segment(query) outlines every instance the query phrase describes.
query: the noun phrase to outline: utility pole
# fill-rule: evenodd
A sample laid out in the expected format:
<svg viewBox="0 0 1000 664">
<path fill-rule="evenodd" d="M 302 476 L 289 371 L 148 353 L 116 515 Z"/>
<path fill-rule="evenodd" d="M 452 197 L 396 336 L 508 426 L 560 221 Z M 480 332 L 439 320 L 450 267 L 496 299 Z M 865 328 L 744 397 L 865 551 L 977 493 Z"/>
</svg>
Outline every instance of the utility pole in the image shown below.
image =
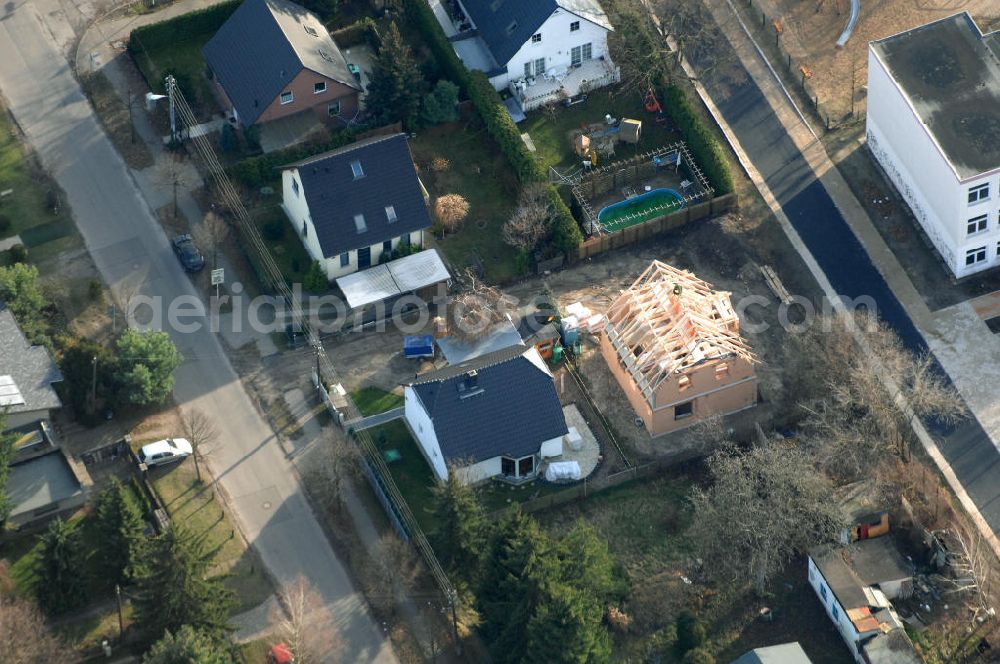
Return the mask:
<svg viewBox="0 0 1000 664">
<path fill-rule="evenodd" d="M 175 96 L 176 79 L 171 75 L 167 75 L 165 82 L 169 100 L 170 130 L 171 144 L 175 144 L 178 140 L 177 136 L 176 121 Z"/>
<path fill-rule="evenodd" d="M 123 614 L 122 597 L 120 585 L 116 583 L 115 588 L 119 626 L 119 643 L 124 639 L 124 623 Z"/>
<path fill-rule="evenodd" d="M 92 357 L 92 375 L 91 396 L 90 401 L 92 412 L 96 407 L 96 388 L 97 368 L 98 360 L 96 355 Z"/>
</svg>

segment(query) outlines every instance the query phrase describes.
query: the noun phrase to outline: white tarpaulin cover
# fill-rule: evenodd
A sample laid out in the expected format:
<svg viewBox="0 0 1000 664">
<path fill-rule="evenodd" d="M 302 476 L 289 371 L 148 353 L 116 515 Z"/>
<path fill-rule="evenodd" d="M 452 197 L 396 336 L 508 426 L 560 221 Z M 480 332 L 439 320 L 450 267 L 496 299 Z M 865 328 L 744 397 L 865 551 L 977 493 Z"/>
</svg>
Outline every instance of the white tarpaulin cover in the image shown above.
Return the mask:
<svg viewBox="0 0 1000 664">
<path fill-rule="evenodd" d="M 576 461 L 566 461 L 564 462 L 553 462 L 548 465 L 545 472 L 545 477 L 547 481 L 571 480 L 578 480 L 581 476 L 580 464 Z"/>
<path fill-rule="evenodd" d="M 344 294 L 349 307 L 353 309 L 424 288 L 450 279 L 450 274 L 435 249 L 428 249 L 411 255 L 338 278 L 335 282 Z"/>
</svg>

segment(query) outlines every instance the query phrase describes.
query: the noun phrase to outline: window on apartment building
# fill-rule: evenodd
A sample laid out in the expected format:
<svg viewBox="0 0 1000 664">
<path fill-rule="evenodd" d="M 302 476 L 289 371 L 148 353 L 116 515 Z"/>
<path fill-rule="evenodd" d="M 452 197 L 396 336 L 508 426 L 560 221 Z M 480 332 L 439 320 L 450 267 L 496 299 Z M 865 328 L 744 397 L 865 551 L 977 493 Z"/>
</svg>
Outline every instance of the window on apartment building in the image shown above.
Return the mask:
<svg viewBox="0 0 1000 664">
<path fill-rule="evenodd" d="M 303 222 L 302 227 L 301 234 L 303 238 L 307 237 L 308 233 L 308 227 L 306 223 L 307 222 Z"/>
<path fill-rule="evenodd" d="M 280 99 L 280 104 L 285 105 L 294 102 L 294 95 L 292 91 L 281 92 Z"/>
<path fill-rule="evenodd" d="M 537 33 L 532 35 L 531 39 L 532 43 L 537 43 L 541 42 L 542 38 L 542 37 L 541 33 Z"/>
<path fill-rule="evenodd" d="M 674 419 L 677 420 L 683 419 L 693 415 L 693 401 L 677 404 L 674 408 Z"/>
<path fill-rule="evenodd" d="M 827 598 L 827 591 L 825 585 L 821 584 L 820 587 L 820 594 L 824 602 Z"/>
<path fill-rule="evenodd" d="M 545 72 L 545 62 L 546 64 L 545 58 L 539 58 L 535 60 L 535 76 L 542 76 Z"/>
<path fill-rule="evenodd" d="M 985 231 L 987 229 L 988 221 L 987 215 L 981 215 L 968 220 L 967 225 L 967 235 L 973 235 L 977 233 Z"/>
<path fill-rule="evenodd" d="M 968 191 L 968 203 L 972 204 L 989 199 L 990 192 L 989 191 L 989 183 L 978 185 L 971 187 Z"/>
<path fill-rule="evenodd" d="M 831 610 L 831 614 L 834 621 L 838 621 L 839 619 L 839 613 L 836 605 L 832 605 Z"/>
<path fill-rule="evenodd" d="M 328 105 L 328 116 L 334 117 L 340 115 L 341 111 L 341 104 L 339 100 Z"/>
<path fill-rule="evenodd" d="M 350 256 L 349 252 L 345 252 L 340 255 L 340 267 L 348 267 L 350 264 Z"/>
<path fill-rule="evenodd" d="M 574 21 L 570 23 L 570 31 L 573 32 L 578 31 L 580 28 L 580 22 L 578 21 Z"/>
<path fill-rule="evenodd" d="M 314 83 L 314 94 L 319 94 L 325 92 L 327 88 L 327 85 L 325 81 Z"/>
<path fill-rule="evenodd" d="M 533 62 L 526 62 L 524 66 L 524 74 L 527 79 L 533 76 Z"/>
<path fill-rule="evenodd" d="M 392 250 L 392 240 L 384 240 L 382 246 L 382 252 L 385 254 L 391 254 Z"/>
<path fill-rule="evenodd" d="M 986 260 L 986 247 L 981 247 L 973 249 L 967 251 L 965 261 L 966 266 L 977 264 Z"/>
<path fill-rule="evenodd" d="M 293 178 L 292 183 L 292 188 L 296 196 L 299 196 L 300 192 L 300 188 L 299 184 L 297 180 Z"/>
<path fill-rule="evenodd" d="M 410 247 L 410 237 L 409 233 L 404 235 L 399 238 L 399 243 L 401 247 Z"/>
</svg>

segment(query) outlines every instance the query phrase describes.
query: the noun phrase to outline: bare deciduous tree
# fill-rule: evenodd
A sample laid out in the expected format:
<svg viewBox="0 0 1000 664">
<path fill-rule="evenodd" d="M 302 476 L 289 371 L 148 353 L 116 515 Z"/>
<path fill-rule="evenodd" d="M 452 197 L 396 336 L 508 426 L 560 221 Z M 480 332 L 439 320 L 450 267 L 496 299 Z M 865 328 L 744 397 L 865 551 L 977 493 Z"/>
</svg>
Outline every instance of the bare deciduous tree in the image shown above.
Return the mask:
<svg viewBox="0 0 1000 664">
<path fill-rule="evenodd" d="M 930 355 L 913 353 L 906 348 L 892 329 L 869 314 L 860 313 L 854 317 L 820 317 L 804 334 L 792 335 L 788 348 L 788 391 L 806 414 L 804 431 L 824 470 L 838 479 L 853 480 L 891 452 L 907 459 L 912 435 L 909 419 L 913 416 L 953 423 L 966 413 L 961 397 L 936 369 Z M 859 346 L 856 331 L 869 351 Z"/>
<path fill-rule="evenodd" d="M 211 453 L 211 448 L 218 440 L 218 430 L 213 421 L 203 411 L 196 409 L 182 410 L 180 419 L 181 431 L 192 447 L 192 454 L 195 465 L 198 482 L 202 480 L 200 472 L 200 460 Z"/>
<path fill-rule="evenodd" d="M 446 318 L 449 336 L 468 341 L 473 341 L 481 338 L 489 332 L 496 324 L 507 320 L 509 313 L 516 310 L 511 299 L 501 291 L 478 280 L 472 272 L 467 270 L 463 279 L 470 287 L 449 299 Z"/>
<path fill-rule="evenodd" d="M 552 202 L 548 188 L 539 183 L 533 183 L 525 186 L 521 191 L 517 207 L 502 228 L 503 239 L 507 244 L 522 251 L 531 251 L 549 233 L 553 216 Z"/>
<path fill-rule="evenodd" d="M 404 597 L 413 587 L 418 571 L 418 561 L 412 546 L 390 532 L 382 536 L 367 560 L 362 565 L 361 572 L 369 601 L 376 609 L 391 615 Z"/>
<path fill-rule="evenodd" d="M 57 637 L 50 632 L 44 616 L 34 601 L 13 595 L 6 562 L 0 562 L 0 653 L 8 653 L 2 658 L 7 662 L 14 662 L 18 664 L 49 664 L 55 662 L 66 662 L 74 660 L 72 651 Z"/>
<path fill-rule="evenodd" d="M 271 611 L 270 621 L 277 629 L 277 633 L 284 641 L 294 655 L 296 664 L 317 664 L 324 662 L 336 661 L 342 646 L 342 640 L 334 617 L 318 593 L 303 576 L 299 576 L 292 582 L 286 585 L 279 594 L 280 607 Z"/>
<path fill-rule="evenodd" d="M 172 217 L 176 219 L 178 215 L 178 189 L 188 184 L 188 167 L 179 155 L 168 152 L 161 161 L 157 163 L 154 173 L 154 181 L 159 185 L 170 188 L 172 193 Z"/>
<path fill-rule="evenodd" d="M 994 564 L 992 550 L 977 528 L 959 523 L 952 523 L 949 528 L 933 533 L 945 546 L 945 560 L 947 575 L 936 575 L 932 578 L 937 586 L 945 588 L 945 594 L 963 596 L 969 603 L 973 620 L 990 612 L 991 606 L 988 594 Z"/>
<path fill-rule="evenodd" d="M 468 215 L 470 208 L 469 204 L 464 197 L 457 194 L 447 194 L 437 198 L 434 203 L 434 213 L 437 220 L 447 232 L 454 232 L 458 230 Z"/>
<path fill-rule="evenodd" d="M 218 253 L 230 235 L 231 227 L 225 219 L 214 211 L 210 211 L 205 216 L 202 223 L 193 227 L 192 234 L 197 244 L 205 251 L 210 253 L 213 269 L 218 267 L 217 262 Z"/>
<path fill-rule="evenodd" d="M 689 533 L 709 573 L 723 582 L 740 585 L 750 583 L 761 593 L 765 590 L 770 580 L 796 553 L 825 542 L 835 543 L 845 523 L 839 506 L 834 499 L 830 483 L 814 466 L 807 453 L 799 447 L 784 443 L 768 442 L 744 452 L 731 448 L 717 452 L 707 462 L 714 483 L 707 489 L 695 488 L 691 497 L 694 510 L 694 520 Z"/>
<path fill-rule="evenodd" d="M 357 445 L 338 431 L 333 431 L 312 454 L 305 475 L 305 480 L 310 492 L 319 504 L 334 512 L 339 511 L 343 506 L 345 487 L 359 475 L 361 470 L 361 455 Z"/>
</svg>

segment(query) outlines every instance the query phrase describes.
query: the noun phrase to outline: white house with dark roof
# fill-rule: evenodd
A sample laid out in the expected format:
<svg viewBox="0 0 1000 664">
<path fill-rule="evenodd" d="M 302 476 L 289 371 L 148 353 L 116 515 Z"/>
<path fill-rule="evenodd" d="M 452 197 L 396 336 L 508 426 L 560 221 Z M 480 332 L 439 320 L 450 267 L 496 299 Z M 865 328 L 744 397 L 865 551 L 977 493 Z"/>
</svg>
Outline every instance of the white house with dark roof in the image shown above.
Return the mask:
<svg viewBox="0 0 1000 664">
<path fill-rule="evenodd" d="M 970 15 L 963 12 L 869 44 L 867 131 L 868 147 L 907 204 L 952 273 L 959 278 L 1000 265 L 1000 31 L 984 35 Z"/>
<path fill-rule="evenodd" d="M 808 557 L 808 580 L 858 664 L 920 664 L 921 660 L 905 632 L 904 625 L 892 607 L 891 600 L 909 595 L 912 590 L 913 568 L 902 557 L 891 538 L 882 537 L 860 541 L 843 548 L 826 548 L 811 552 Z"/>
<path fill-rule="evenodd" d="M 234 121 L 245 126 L 264 123 L 307 111 L 314 111 L 321 119 L 345 123 L 354 119 L 358 112 L 361 86 L 349 69 L 346 59 L 319 18 L 303 7 L 287 0 L 245 0 L 202 49 L 210 70 L 216 90 Z"/>
<path fill-rule="evenodd" d="M 45 346 L 34 346 L 30 344 L 19 327 L 11 311 L 0 301 L 0 409 L 6 409 L 7 413 L 5 431 L 48 419 L 54 410 L 61 408 L 61 401 L 52 384 L 63 381 L 63 377 Z"/>
<path fill-rule="evenodd" d="M 485 72 L 497 90 L 509 88 L 524 110 L 531 110 L 565 95 L 572 96 L 619 80 L 619 69 L 612 64 L 607 47 L 607 35 L 614 29 L 598 0 L 457 0 L 466 19 L 455 29 L 442 20 L 446 32 L 456 32 L 451 38 L 457 53 L 467 67 Z"/>
<path fill-rule="evenodd" d="M 416 172 L 405 134 L 369 138 L 284 167 L 282 174 L 283 207 L 294 229 L 298 232 L 309 255 L 320 263 L 330 280 L 385 262 L 400 245 L 423 246 L 423 232 L 432 225 L 427 207 L 427 194 Z"/>
<path fill-rule="evenodd" d="M 404 387 L 404 409 L 406 422 L 437 479 L 447 479 L 449 467 L 454 467 L 464 483 L 473 483 L 496 477 L 513 482 L 527 481 L 536 477 L 542 459 L 561 456 L 564 437 L 568 429 L 552 376 L 536 349 L 518 345 L 476 357 L 470 360 L 422 375 Z"/>
</svg>

